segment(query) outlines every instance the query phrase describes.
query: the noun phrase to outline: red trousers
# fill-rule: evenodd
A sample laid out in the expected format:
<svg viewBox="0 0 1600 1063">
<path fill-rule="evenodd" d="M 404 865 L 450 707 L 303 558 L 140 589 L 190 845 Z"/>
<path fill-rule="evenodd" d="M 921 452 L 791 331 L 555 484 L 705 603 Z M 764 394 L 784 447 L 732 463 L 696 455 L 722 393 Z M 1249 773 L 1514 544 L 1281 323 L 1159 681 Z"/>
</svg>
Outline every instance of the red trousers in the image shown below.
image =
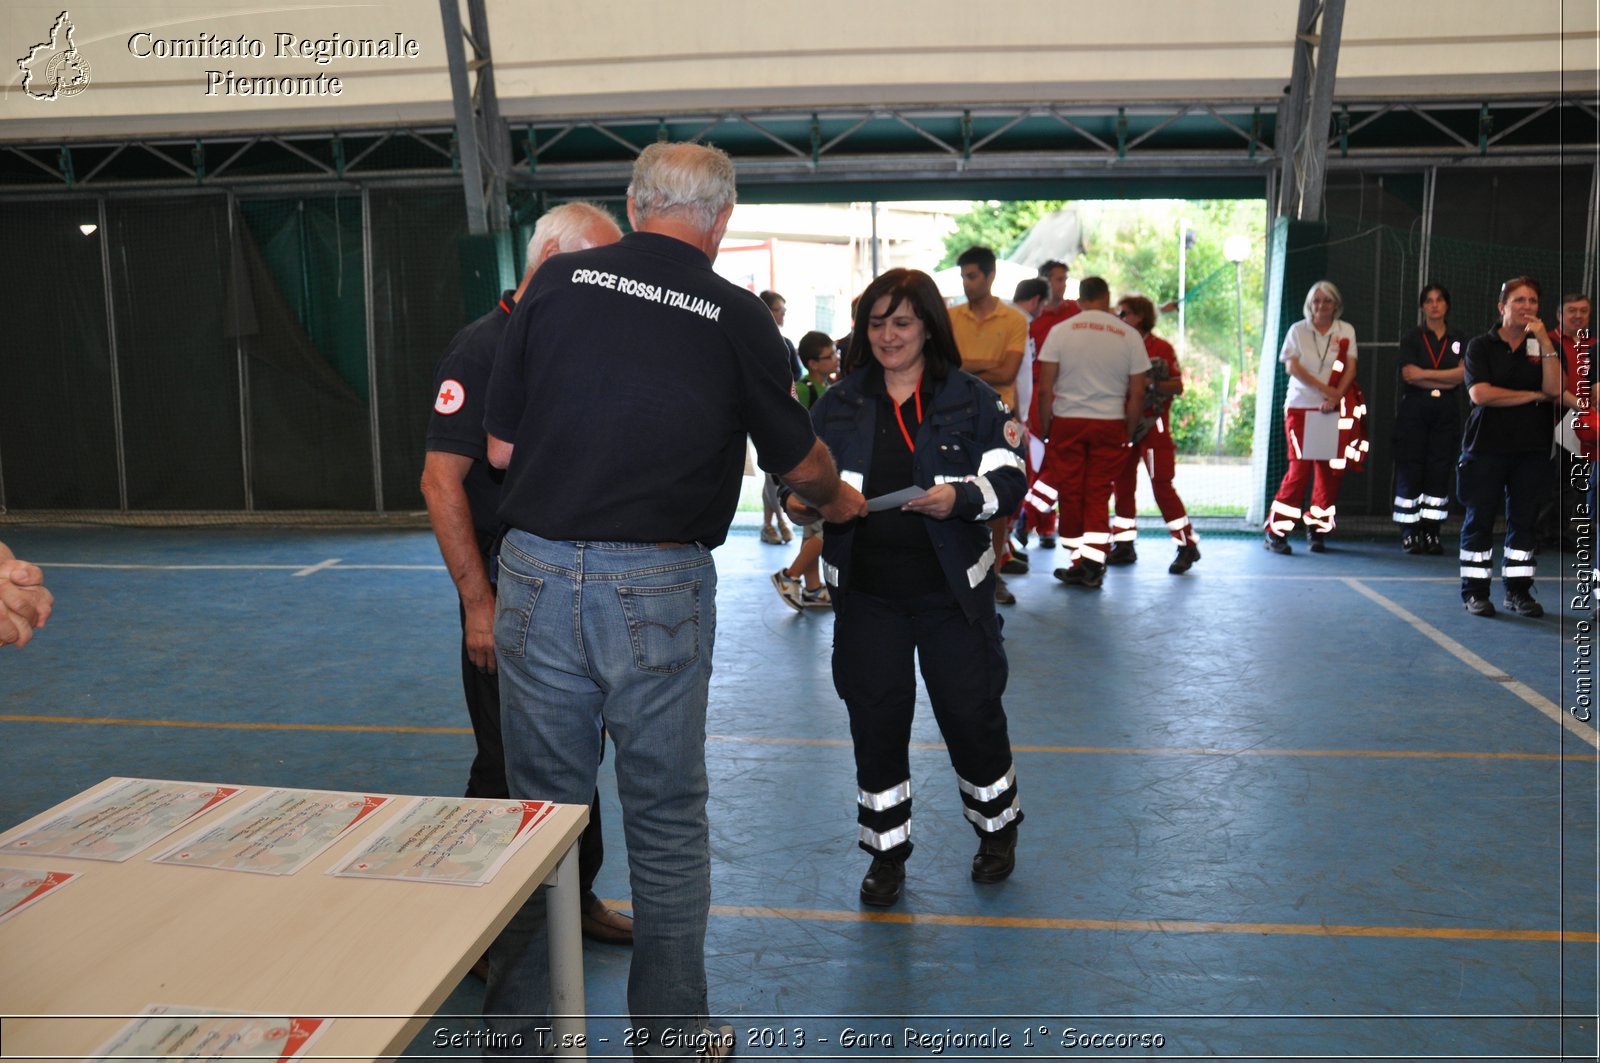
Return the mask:
<svg viewBox="0 0 1600 1063">
<path fill-rule="evenodd" d="M 1122 471 L 1129 454 L 1126 425 L 1123 421 L 1056 417 L 1053 422 L 1039 479 L 1058 492 L 1060 507 L 1060 533 L 1063 544 L 1074 549 L 1074 559 L 1104 564 L 1111 540 L 1108 510 L 1114 480 Z"/>
<path fill-rule="evenodd" d="M 1316 461 L 1299 458 L 1307 409 L 1287 409 L 1285 413 L 1285 431 L 1290 462 L 1267 514 L 1266 529 L 1276 535 L 1288 535 L 1302 517 L 1310 530 L 1325 534 L 1334 531 L 1337 498 L 1345 469 L 1335 467 L 1328 461 Z M 1311 506 L 1302 513 L 1301 507 L 1308 484 L 1312 487 Z"/>
<path fill-rule="evenodd" d="M 1175 474 L 1175 446 L 1163 422 L 1128 452 L 1126 463 L 1114 482 L 1113 492 L 1114 504 L 1113 534 L 1116 541 L 1133 541 L 1136 533 L 1136 491 L 1138 470 L 1142 466 L 1146 469 L 1156 502 L 1173 538 L 1181 544 L 1188 544 L 1197 540 L 1182 500 L 1173 486 Z"/>
<path fill-rule="evenodd" d="M 1057 531 L 1056 499 L 1047 492 L 1034 492 L 1041 470 L 1033 465 L 1031 445 L 1028 449 L 1027 480 L 1030 496 L 1026 498 L 1021 510 L 1021 530 L 1043 536 L 1055 536 Z"/>
</svg>

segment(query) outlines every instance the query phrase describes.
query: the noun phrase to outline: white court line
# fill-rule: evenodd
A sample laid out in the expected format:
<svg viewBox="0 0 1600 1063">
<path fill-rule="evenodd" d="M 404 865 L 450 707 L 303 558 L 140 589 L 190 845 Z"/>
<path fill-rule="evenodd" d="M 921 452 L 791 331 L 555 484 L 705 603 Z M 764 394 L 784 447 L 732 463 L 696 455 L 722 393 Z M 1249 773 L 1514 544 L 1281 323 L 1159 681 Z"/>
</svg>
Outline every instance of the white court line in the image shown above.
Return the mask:
<svg viewBox="0 0 1600 1063">
<path fill-rule="evenodd" d="M 1571 716 L 1550 700 L 1491 664 L 1416 615 L 1352 577 L 1342 581 L 1356 591 L 1384 608 L 1486 678 L 1498 683 L 1517 697 L 1592 746 L 1600 748 L 1600 734 Z"/>
<path fill-rule="evenodd" d="M 298 577 L 302 577 L 332 568 L 338 565 L 340 559 L 336 558 L 331 558 L 323 561 L 295 572 L 294 575 Z"/>
</svg>

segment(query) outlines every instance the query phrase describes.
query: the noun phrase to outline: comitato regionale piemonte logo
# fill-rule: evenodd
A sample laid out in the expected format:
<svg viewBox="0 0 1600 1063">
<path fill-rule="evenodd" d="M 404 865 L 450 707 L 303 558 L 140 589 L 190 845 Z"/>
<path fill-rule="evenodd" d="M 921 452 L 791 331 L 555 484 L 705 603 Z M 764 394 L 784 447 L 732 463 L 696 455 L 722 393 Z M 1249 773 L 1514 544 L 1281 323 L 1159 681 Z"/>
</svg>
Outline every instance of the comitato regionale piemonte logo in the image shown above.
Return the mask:
<svg viewBox="0 0 1600 1063">
<path fill-rule="evenodd" d="M 47 40 L 33 46 L 17 62 L 22 74 L 22 89 L 30 99 L 51 102 L 81 93 L 90 83 L 90 66 L 74 43 L 75 28 L 68 11 L 63 10 L 53 23 Z"/>
</svg>

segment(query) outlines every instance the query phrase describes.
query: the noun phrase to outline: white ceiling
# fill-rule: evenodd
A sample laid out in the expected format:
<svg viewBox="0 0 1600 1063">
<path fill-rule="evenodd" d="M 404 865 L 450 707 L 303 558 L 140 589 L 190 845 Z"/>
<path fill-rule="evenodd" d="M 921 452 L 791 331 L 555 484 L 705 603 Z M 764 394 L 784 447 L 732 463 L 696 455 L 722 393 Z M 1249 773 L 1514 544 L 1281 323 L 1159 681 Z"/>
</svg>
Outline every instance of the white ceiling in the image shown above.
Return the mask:
<svg viewBox="0 0 1600 1063">
<path fill-rule="evenodd" d="M 652 115 L 702 111 L 852 107 L 1276 99 L 1290 79 L 1296 0 L 1138 0 L 1127 9 L 1105 4 L 1038 5 L 1027 19 L 1018 7 L 977 8 L 968 0 L 829 0 L 753 4 L 746 0 L 487 0 L 499 95 L 506 118 Z M 17 61 L 46 39 L 66 0 L 8 0 L 0 10 L 0 33 L 11 74 L 0 95 L 0 140 L 89 138 L 449 123 L 453 113 L 437 0 L 380 0 L 272 5 L 240 0 L 76 0 L 68 10 L 90 83 L 70 99 L 36 100 L 24 93 Z M 1336 94 L 1346 100 L 1600 93 L 1600 4 L 1593 0 L 1433 0 L 1429 3 L 1347 0 Z M 275 56 L 278 32 L 311 39 L 331 37 L 415 40 L 417 57 L 313 60 Z M 338 77 L 341 94 L 283 98 L 206 93 L 211 69 L 247 77 Z M 261 41 L 262 57 L 136 57 L 156 40 L 198 40 L 202 36 Z"/>
</svg>

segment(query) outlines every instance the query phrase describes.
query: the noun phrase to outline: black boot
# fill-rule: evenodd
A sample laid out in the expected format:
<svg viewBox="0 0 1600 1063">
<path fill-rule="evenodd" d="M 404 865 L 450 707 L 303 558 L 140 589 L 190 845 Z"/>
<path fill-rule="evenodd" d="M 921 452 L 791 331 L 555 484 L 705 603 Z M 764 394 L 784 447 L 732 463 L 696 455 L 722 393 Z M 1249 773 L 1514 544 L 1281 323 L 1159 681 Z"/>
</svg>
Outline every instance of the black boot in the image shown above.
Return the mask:
<svg viewBox="0 0 1600 1063">
<path fill-rule="evenodd" d="M 980 846 L 972 862 L 971 878 L 980 883 L 996 883 L 1002 881 L 1012 873 L 1015 863 L 1015 850 L 1017 838 L 1017 826 L 1013 824 L 997 832 L 980 834 Z"/>
<path fill-rule="evenodd" d="M 860 899 L 863 904 L 875 907 L 890 907 L 900 898 L 905 877 L 904 860 L 879 856 L 874 858 L 860 886 Z"/>
</svg>

